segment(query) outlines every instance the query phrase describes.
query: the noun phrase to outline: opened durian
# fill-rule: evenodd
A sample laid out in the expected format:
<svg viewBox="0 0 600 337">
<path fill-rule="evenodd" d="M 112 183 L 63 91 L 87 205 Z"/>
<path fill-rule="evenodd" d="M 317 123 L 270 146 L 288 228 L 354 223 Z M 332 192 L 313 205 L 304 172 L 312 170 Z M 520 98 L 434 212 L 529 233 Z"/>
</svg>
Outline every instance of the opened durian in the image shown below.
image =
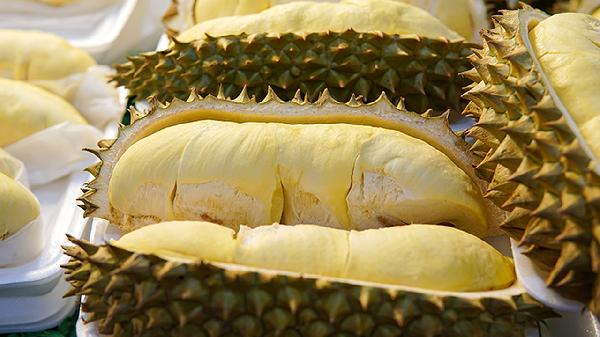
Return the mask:
<svg viewBox="0 0 600 337">
<path fill-rule="evenodd" d="M 311 225 L 284 226 L 275 224 L 252 229 L 244 228 L 237 234 L 231 229 L 210 223 L 189 221 L 160 223 L 131 232 L 114 243 L 98 246 L 71 238 L 76 246 L 65 247 L 65 253 L 73 258 L 64 267 L 73 288 L 67 295 L 86 294 L 82 309 L 90 321 L 99 321 L 99 332 L 116 336 L 218 336 L 231 335 L 254 336 L 321 336 L 334 334 L 372 336 L 524 336 L 524 330 L 555 314 L 528 296 L 514 279 L 512 262 L 479 239 L 456 229 L 441 226 L 415 225 L 363 231 L 346 231 Z"/>
<path fill-rule="evenodd" d="M 40 216 L 40 207 L 39 203 L 33 194 L 20 183 L 14 180 L 0 171 L 0 241 L 6 239 L 16 233 L 22 228 Z"/>
<path fill-rule="evenodd" d="M 393 106 L 384 96 L 377 103 L 363 105 L 355 101 L 344 104 L 333 101 L 326 92 L 316 104 L 299 101 L 283 103 L 271 91 L 265 101 L 256 104 L 244 94 L 234 101 L 221 98 L 192 96 L 193 102 L 176 101 L 167 107 L 157 107 L 147 115 L 122 130 L 116 141 L 105 141 L 96 153 L 102 161 L 89 170 L 98 178 L 87 184 L 83 198 L 86 215 L 107 219 L 125 231 L 149 224 L 171 220 L 209 220 L 234 228 L 242 224 L 253 227 L 278 222 L 287 224 L 310 223 L 345 229 L 375 228 L 412 223 L 443 223 L 458 227 L 479 236 L 494 233 L 504 214 L 482 198 L 480 181 L 474 174 L 472 160 L 465 151 L 465 144 L 448 129 L 446 118 L 426 118 Z"/>
<path fill-rule="evenodd" d="M 4 79 L 0 79 L 0 146 L 9 145 L 34 133 L 63 122 L 69 122 L 79 124 L 86 124 L 85 120 L 74 107 L 60 97 L 28 83 L 20 81 Z"/>
<path fill-rule="evenodd" d="M 337 3 L 320 3 L 298 2 L 277 6 L 253 15 L 219 18 L 201 23 L 181 34 L 167 51 L 144 54 L 130 58 L 130 62 L 116 67 L 118 73 L 113 79 L 130 90 L 130 94 L 142 99 L 153 95 L 161 101 L 168 101 L 175 97 L 186 100 L 190 88 L 195 88 L 200 95 L 217 95 L 220 85 L 226 97 L 237 97 L 245 86 L 249 95 L 261 100 L 266 96 L 269 85 L 284 100 L 291 100 L 298 89 L 313 102 L 326 87 L 338 101 L 348 101 L 354 94 L 369 102 L 376 100 L 383 90 L 395 104 L 404 98 L 407 109 L 422 113 L 432 108 L 438 115 L 448 109 L 461 110 L 465 103 L 460 100 L 461 88 L 471 83 L 457 74 L 470 68 L 466 56 L 472 53 L 460 36 L 422 9 L 399 2 L 384 0 L 347 0 Z"/>
<path fill-rule="evenodd" d="M 598 174 L 600 170 L 599 106 L 600 68 L 600 21 L 586 14 L 567 13 L 550 16 L 526 6 L 519 10 L 509 11 L 496 18 L 495 27 L 483 34 L 484 50 L 471 58 L 475 68 L 467 74 L 476 82 L 465 95 L 471 102 L 464 112 L 477 118 L 477 124 L 467 133 L 476 140 L 471 150 L 482 158 L 477 168 L 480 176 L 490 181 L 487 197 L 510 213 L 502 227 L 525 247 L 528 255 L 540 266 L 550 271 L 546 283 L 567 296 L 589 303 L 593 312 L 598 316 L 600 301 L 598 275 L 600 260 L 598 240 L 600 181 Z"/>
<path fill-rule="evenodd" d="M 163 17 L 163 22 L 171 34 L 175 35 L 188 29 L 199 23 L 221 17 L 246 15 L 258 13 L 271 7 L 297 1 L 297 0 L 230 0 L 226 1 L 218 0 L 173 0 L 171 5 Z M 417 6 L 426 10 L 450 28 L 469 40 L 478 40 L 479 29 L 485 28 L 487 20 L 485 2 L 481 0 L 444 0 L 440 1 L 424 0 L 393 0 Z M 313 1 L 311 2 L 340 2 L 337 0 Z"/>
</svg>

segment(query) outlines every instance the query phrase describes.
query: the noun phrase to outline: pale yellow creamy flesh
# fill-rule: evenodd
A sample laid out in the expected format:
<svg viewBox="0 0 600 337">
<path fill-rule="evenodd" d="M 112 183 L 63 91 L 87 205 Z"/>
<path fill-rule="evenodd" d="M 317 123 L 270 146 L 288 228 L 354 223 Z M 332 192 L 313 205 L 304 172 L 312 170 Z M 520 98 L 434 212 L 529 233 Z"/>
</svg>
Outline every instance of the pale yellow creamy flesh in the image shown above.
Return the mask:
<svg viewBox="0 0 600 337">
<path fill-rule="evenodd" d="M 115 165 L 109 185 L 109 201 L 117 222 L 127 231 L 146 224 L 169 220 L 206 220 L 237 228 L 241 225 L 253 227 L 278 223 L 291 224 L 310 223 L 344 229 L 367 229 L 414 223 L 449 223 L 479 236 L 486 234 L 487 226 L 483 201 L 478 189 L 471 179 L 444 154 L 425 142 L 397 131 L 361 125 L 327 124 L 240 123 L 204 120 L 169 127 L 140 140 L 127 149 Z"/>
<path fill-rule="evenodd" d="M 25 82 L 0 78 L 0 146 L 9 145 L 34 133 L 63 122 L 69 122 L 77 124 L 86 124 L 85 120 L 74 107 L 62 98 L 35 86 Z"/>
<path fill-rule="evenodd" d="M 38 202 L 34 195 L 27 189 L 23 185 L 2 173 L 0 173 L 0 240 L 3 240 L 18 232 L 22 228 L 38 217 L 40 213 L 40 207 Z"/>
<path fill-rule="evenodd" d="M 224 17 L 202 22 L 180 34 L 178 40 L 188 42 L 202 38 L 207 34 L 214 36 L 220 36 L 244 33 L 251 34 L 268 32 L 273 33 L 295 32 L 297 33 L 326 32 L 330 31 L 339 32 L 351 29 L 361 32 L 370 32 L 377 31 L 392 34 L 415 34 L 421 36 L 435 38 L 444 37 L 450 40 L 463 40 L 461 36 L 447 27 L 436 18 L 423 9 L 400 2 L 389 0 L 346 0 L 338 3 L 320 2 L 296 2 L 272 7 L 257 14 Z"/>
<path fill-rule="evenodd" d="M 528 33 L 537 58 L 556 93 L 581 131 L 583 137 L 596 156 L 600 159 L 600 20 L 589 15 L 577 13 L 565 13 L 551 16 L 541 22 Z"/>
<path fill-rule="evenodd" d="M 91 66 L 96 64 L 95 60 L 86 52 L 73 46 L 66 40 L 56 35 L 38 31 L 27 31 L 0 29 L 0 77 L 19 80 L 57 80 L 72 74 L 83 72 Z"/>
<path fill-rule="evenodd" d="M 158 255 L 167 258 L 172 257 L 204 260 L 213 262 L 230 263 L 259 268 L 397 285 L 449 291 L 481 291 L 506 288 L 514 282 L 515 276 L 511 259 L 504 256 L 479 238 L 454 228 L 430 225 L 416 225 L 359 231 L 348 231 L 312 225 L 285 226 L 276 224 L 254 228 L 242 227 L 238 233 L 231 229 L 208 222 L 185 221 L 181 222 L 165 222 L 145 227 L 127 234 L 114 243 L 118 246 L 136 252 Z"/>
</svg>

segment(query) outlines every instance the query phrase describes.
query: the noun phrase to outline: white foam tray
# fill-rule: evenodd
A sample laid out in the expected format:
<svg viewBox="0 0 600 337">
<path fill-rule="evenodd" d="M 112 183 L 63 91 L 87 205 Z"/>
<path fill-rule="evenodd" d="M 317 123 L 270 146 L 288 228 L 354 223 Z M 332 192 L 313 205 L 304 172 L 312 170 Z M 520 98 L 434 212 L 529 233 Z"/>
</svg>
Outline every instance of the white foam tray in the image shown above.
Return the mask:
<svg viewBox="0 0 600 337">
<path fill-rule="evenodd" d="M 83 235 L 86 222 L 83 218 L 83 211 L 76 206 L 75 199 L 81 194 L 80 189 L 83 183 L 89 179 L 89 174 L 82 172 L 76 172 L 71 175 L 44 185 L 38 186 L 32 190 L 40 202 L 46 240 L 46 245 L 42 253 L 30 262 L 15 267 L 0 268 L 0 333 L 34 331 L 53 327 L 59 324 L 75 307 L 75 300 L 61 298 L 70 286 L 62 277 L 63 273 L 60 265 L 68 261 L 68 257 L 63 255 L 61 246 L 66 243 L 66 233 L 79 237 Z"/>
</svg>

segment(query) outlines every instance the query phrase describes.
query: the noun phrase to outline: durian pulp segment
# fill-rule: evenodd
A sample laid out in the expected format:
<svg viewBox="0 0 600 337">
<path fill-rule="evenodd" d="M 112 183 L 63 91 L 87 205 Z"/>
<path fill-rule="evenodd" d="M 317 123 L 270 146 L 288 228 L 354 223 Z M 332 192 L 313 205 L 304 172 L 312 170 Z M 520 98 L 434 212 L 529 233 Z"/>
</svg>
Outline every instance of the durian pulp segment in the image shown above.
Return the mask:
<svg viewBox="0 0 600 337">
<path fill-rule="evenodd" d="M 194 0 L 194 18 L 193 22 L 197 23 L 224 16 L 239 15 L 244 15 L 257 13 L 270 7 L 270 0 Z"/>
<path fill-rule="evenodd" d="M 585 141 L 597 158 L 600 157 L 600 137 L 598 132 L 600 125 L 600 97 L 599 93 L 600 83 L 600 20 L 589 15 L 576 13 L 564 13 L 551 16 L 537 24 L 529 33 L 529 37 L 537 58 L 541 65 L 545 74 L 556 94 L 578 127 Z"/>
<path fill-rule="evenodd" d="M 40 207 L 39 203 L 33 194 L 21 184 L 0 172 L 0 240 L 4 240 L 17 232 L 23 227 L 38 217 L 40 213 Z"/>
<path fill-rule="evenodd" d="M 202 38 L 207 34 L 214 36 L 235 35 L 242 33 L 251 34 L 269 32 L 274 33 L 295 32 L 299 33 L 310 32 L 345 31 L 350 28 L 360 32 L 380 31 L 390 34 L 415 34 L 421 36 L 434 38 L 445 37 L 451 41 L 462 40 L 461 36 L 447 27 L 436 18 L 420 8 L 392 0 L 346 0 L 338 3 L 328 3 L 296 2 L 272 7 L 260 13 L 242 16 L 223 17 L 200 23 L 180 34 L 178 40 L 184 42 L 188 42 Z"/>
<path fill-rule="evenodd" d="M 482 198 L 472 180 L 445 155 L 423 141 L 395 131 L 367 126 L 342 124 L 241 123 L 204 120 L 166 128 L 140 140 L 127 149 L 116 165 L 109 183 L 109 201 L 113 210 L 124 216 L 119 224 L 125 231 L 150 223 L 169 220 L 205 220 L 236 228 L 240 225 L 254 227 L 279 222 L 294 224 L 310 222 L 324 226 L 342 228 L 372 228 L 416 222 L 451 223 L 478 236 L 486 235 L 487 225 Z"/>
<path fill-rule="evenodd" d="M 15 178 L 21 166 L 18 160 L 1 148 L 0 149 L 0 173 L 5 175 L 12 179 Z"/>
<path fill-rule="evenodd" d="M 131 232 L 120 238 L 115 244 L 120 247 L 134 249 L 136 252 L 174 258 L 196 259 L 200 257 L 208 261 L 226 263 L 232 263 L 236 245 L 235 232 L 229 228 L 211 223 L 205 222 L 181 221 L 174 221 L 157 225 L 149 226 Z"/>
<path fill-rule="evenodd" d="M 301 225 L 289 226 L 274 224 L 255 228 L 242 227 L 237 235 L 236 247 L 233 262 L 241 265 L 262 268 L 336 277 L 344 277 L 344 268 L 348 255 L 348 231 L 312 225 Z"/>
<path fill-rule="evenodd" d="M 70 122 L 78 124 L 85 124 L 86 122 L 76 109 L 66 101 L 60 97 L 30 84 L 20 81 L 4 79 L 0 79 L 0 146 L 11 144 L 34 133 L 63 122 Z"/>
<path fill-rule="evenodd" d="M 21 80 L 56 80 L 75 73 L 79 73 L 96 64 L 95 60 L 86 52 L 69 44 L 68 41 L 56 35 L 37 31 L 25 31 L 0 29 L 0 73 L 0 77 Z"/>
<path fill-rule="evenodd" d="M 189 124 L 178 124 L 163 130 L 160 137 L 141 139 L 132 147 L 127 150 L 115 166 L 113 176 L 120 179 L 111 179 L 109 186 L 109 192 L 111 204 L 118 205 L 118 210 L 121 215 L 125 216 L 129 215 L 139 217 L 143 215 L 148 215 L 149 219 L 138 220 L 142 223 L 146 222 L 151 223 L 164 219 L 174 219 L 172 201 L 176 192 L 175 188 L 182 154 L 187 144 L 199 132 L 206 131 L 209 125 L 200 126 Z M 126 222 L 125 217 L 121 221 Z"/>
<path fill-rule="evenodd" d="M 447 291 L 481 291 L 506 288 L 515 281 L 512 261 L 478 238 L 457 229 L 442 226 L 426 225 L 414 225 L 362 231 L 348 231 L 312 225 L 285 226 L 276 224 L 254 228 L 242 227 L 234 240 L 229 229 L 209 222 L 165 222 L 141 228 L 122 237 L 115 245 L 131 251 L 159 255 L 165 258 L 192 257 L 211 262 L 229 261 L 243 266 L 389 284 Z M 213 251 L 221 243 L 223 248 L 216 260 Z M 197 246 L 205 242 L 209 244 L 204 247 Z"/>
</svg>

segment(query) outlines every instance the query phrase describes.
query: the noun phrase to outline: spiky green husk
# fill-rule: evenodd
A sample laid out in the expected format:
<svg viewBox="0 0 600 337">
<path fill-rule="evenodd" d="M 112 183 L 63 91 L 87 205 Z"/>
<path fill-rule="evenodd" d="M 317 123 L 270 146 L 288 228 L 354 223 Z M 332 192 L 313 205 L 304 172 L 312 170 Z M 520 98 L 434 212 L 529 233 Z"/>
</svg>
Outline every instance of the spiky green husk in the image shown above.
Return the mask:
<svg viewBox="0 0 600 337">
<path fill-rule="evenodd" d="M 595 314 L 599 314 L 598 274 L 600 263 L 598 240 L 600 216 L 600 179 L 591 167 L 591 163 L 578 140 L 550 95 L 519 33 L 521 17 L 546 18 L 545 14 L 526 6 L 522 10 L 506 11 L 495 19 L 495 27 L 483 33 L 484 49 L 471 58 L 475 68 L 466 74 L 476 82 L 464 96 L 471 101 L 464 112 L 479 120 L 467 134 L 477 139 L 471 150 L 483 159 L 477 167 L 480 176 L 489 181 L 487 197 L 510 213 L 502 228 L 525 247 L 528 255 L 540 266 L 550 271 L 546 281 L 548 285 L 569 297 L 590 303 L 590 307 Z"/>
<path fill-rule="evenodd" d="M 556 316 L 553 312 L 525 294 L 504 298 L 486 298 L 470 299 L 401 291 L 285 275 L 268 275 L 253 271 L 232 270 L 206 263 L 189 263 L 170 261 L 154 256 L 133 253 L 108 244 L 100 246 L 70 238 L 76 246 L 65 247 L 65 253 L 73 258 L 64 267 L 73 288 L 68 295 L 86 295 L 82 310 L 89 313 L 88 321 L 99 321 L 99 331 L 116 337 L 143 336 L 302 336 L 313 337 L 337 334 L 343 336 L 523 336 L 525 327 L 535 326 L 540 320 Z"/>
<path fill-rule="evenodd" d="M 467 58 L 471 53 L 469 44 L 462 42 L 451 42 L 444 38 L 435 39 L 413 36 L 390 35 L 381 33 L 360 33 L 350 30 L 342 33 L 329 32 L 300 35 L 295 33 L 246 35 L 219 37 L 209 37 L 190 43 L 175 42 L 169 50 L 132 56 L 128 63 L 116 66 L 117 72 L 113 80 L 129 89 L 131 94 L 143 98 L 154 95 L 161 102 L 169 101 L 174 97 L 186 100 L 190 88 L 195 88 L 200 95 L 216 95 L 221 84 L 227 97 L 238 97 L 243 87 L 247 88 L 249 95 L 261 100 L 265 97 L 269 86 L 285 101 L 291 100 L 299 89 L 312 102 L 318 99 L 321 92 L 327 88 L 333 98 L 339 101 L 349 101 L 352 95 L 362 96 L 366 102 L 373 102 L 384 92 L 395 105 L 403 97 L 408 110 L 422 113 L 431 108 L 439 113 L 449 109 L 459 111 L 466 105 L 460 97 L 462 88 L 471 82 L 457 74 L 470 68 Z"/>
</svg>

